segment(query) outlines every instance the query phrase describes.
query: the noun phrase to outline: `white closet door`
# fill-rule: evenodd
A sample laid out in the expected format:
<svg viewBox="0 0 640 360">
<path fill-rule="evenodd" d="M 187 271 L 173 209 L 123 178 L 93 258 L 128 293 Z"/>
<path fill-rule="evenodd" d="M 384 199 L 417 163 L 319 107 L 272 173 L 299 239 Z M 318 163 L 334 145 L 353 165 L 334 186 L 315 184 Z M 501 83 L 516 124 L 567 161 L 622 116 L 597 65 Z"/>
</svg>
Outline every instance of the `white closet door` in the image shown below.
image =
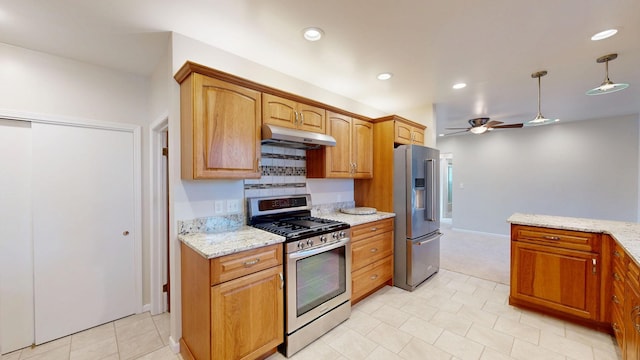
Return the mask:
<svg viewBox="0 0 640 360">
<path fill-rule="evenodd" d="M 135 313 L 134 250 L 134 207 L 133 134 L 122 131 L 33 123 L 33 213 L 35 308 L 35 343 L 39 344 Z"/>
<path fill-rule="evenodd" d="M 31 190 L 32 147 L 30 122 L 0 120 L 0 314 L 0 353 L 7 353 L 31 345 L 33 341 L 34 328 L 33 303 L 33 268 Z"/>
</svg>

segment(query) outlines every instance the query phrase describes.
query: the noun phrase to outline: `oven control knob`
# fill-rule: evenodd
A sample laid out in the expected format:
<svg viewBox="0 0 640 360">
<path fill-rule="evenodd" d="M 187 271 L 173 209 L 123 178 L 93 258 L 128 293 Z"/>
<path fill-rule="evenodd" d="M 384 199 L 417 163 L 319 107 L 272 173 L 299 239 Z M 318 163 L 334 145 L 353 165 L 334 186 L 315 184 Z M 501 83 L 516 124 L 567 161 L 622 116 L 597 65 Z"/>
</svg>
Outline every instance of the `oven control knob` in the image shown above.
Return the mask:
<svg viewBox="0 0 640 360">
<path fill-rule="evenodd" d="M 310 240 L 307 240 L 307 245 L 309 246 L 313 246 L 314 243 L 312 239 L 308 239 Z"/>
<path fill-rule="evenodd" d="M 338 233 L 332 233 L 332 238 L 334 239 L 338 239 Z"/>
<path fill-rule="evenodd" d="M 297 247 L 300 249 L 304 249 L 305 245 L 304 242 L 300 241 L 299 243 L 298 241 Z"/>
<path fill-rule="evenodd" d="M 325 235 L 323 235 L 320 237 L 320 241 L 323 243 L 326 243 L 327 241 L 327 239 Z"/>
<path fill-rule="evenodd" d="M 345 233 L 344 231 L 341 231 L 339 235 L 341 237 L 339 238 L 344 238 L 346 234 Z"/>
</svg>

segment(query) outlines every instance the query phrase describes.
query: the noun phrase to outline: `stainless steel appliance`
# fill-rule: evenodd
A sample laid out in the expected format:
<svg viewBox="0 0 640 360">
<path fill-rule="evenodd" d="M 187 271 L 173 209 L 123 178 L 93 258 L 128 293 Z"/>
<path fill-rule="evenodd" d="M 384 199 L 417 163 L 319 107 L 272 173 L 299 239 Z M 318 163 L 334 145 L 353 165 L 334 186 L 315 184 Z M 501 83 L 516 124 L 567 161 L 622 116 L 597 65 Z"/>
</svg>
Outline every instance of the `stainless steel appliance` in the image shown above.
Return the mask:
<svg viewBox="0 0 640 360">
<path fill-rule="evenodd" d="M 402 145 L 394 149 L 394 184 L 393 195 L 396 217 L 394 251 L 394 285 L 401 288 L 411 291 L 439 270 L 440 258 L 440 239 L 442 235 L 439 230 L 439 150 L 417 145 Z"/>
<path fill-rule="evenodd" d="M 284 250 L 285 256 L 285 342 L 279 349 L 285 356 L 289 357 L 350 317 L 351 309 L 351 259 L 350 226 L 345 223 L 311 216 L 311 199 L 309 194 L 280 197 L 248 198 L 249 224 L 257 228 L 285 236 Z"/>
</svg>

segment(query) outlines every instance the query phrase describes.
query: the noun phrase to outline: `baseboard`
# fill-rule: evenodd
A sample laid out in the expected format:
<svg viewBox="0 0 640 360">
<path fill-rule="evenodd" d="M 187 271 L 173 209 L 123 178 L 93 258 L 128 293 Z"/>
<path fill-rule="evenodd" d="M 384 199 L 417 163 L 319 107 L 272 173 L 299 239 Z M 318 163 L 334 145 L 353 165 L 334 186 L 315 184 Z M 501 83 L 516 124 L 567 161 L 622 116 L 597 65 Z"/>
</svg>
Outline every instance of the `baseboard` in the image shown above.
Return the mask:
<svg viewBox="0 0 640 360">
<path fill-rule="evenodd" d="M 169 347 L 173 353 L 177 354 L 180 353 L 180 343 L 175 341 L 172 335 L 169 338 Z"/>
<path fill-rule="evenodd" d="M 145 312 L 150 312 L 151 308 L 151 304 L 144 304 L 142 308 L 142 312 L 144 313 Z"/>
</svg>

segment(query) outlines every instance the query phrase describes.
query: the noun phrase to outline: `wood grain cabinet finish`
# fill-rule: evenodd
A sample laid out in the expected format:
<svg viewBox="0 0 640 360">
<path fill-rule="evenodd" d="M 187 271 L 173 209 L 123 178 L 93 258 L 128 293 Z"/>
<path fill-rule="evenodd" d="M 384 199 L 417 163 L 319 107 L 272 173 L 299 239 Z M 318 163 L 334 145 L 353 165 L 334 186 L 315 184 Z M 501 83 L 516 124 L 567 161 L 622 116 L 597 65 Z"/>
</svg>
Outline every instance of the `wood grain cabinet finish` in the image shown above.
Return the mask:
<svg viewBox="0 0 640 360">
<path fill-rule="evenodd" d="M 392 285 L 393 269 L 393 253 L 394 219 L 390 218 L 351 227 L 352 245 L 352 304 L 355 304 L 377 290 L 386 285 Z"/>
<path fill-rule="evenodd" d="M 307 178 L 351 178 L 360 179 L 373 177 L 373 126 L 371 122 L 354 118 L 341 114 L 327 111 L 327 133 L 336 139 L 336 146 L 317 149 L 307 151 Z"/>
<path fill-rule="evenodd" d="M 640 269 L 635 262 L 629 261 L 627 267 L 627 274 L 624 289 L 623 324 L 624 322 L 624 335 L 622 349 L 623 359 L 628 360 L 635 360 L 640 359 Z"/>
<path fill-rule="evenodd" d="M 407 120 L 396 118 L 394 125 L 394 142 L 398 144 L 411 144 L 424 145 L 424 127 L 413 123 Z"/>
<path fill-rule="evenodd" d="M 211 360 L 259 359 L 275 352 L 277 346 L 283 342 L 284 324 L 284 300 L 283 287 L 282 244 L 277 244 L 212 259 L 206 259 L 184 244 L 181 244 L 182 308 L 182 324 L 181 353 L 184 359 Z"/>
<path fill-rule="evenodd" d="M 262 122 L 268 124 L 320 133 L 326 133 L 326 113 L 325 109 L 284 98 L 266 93 L 263 93 L 263 107 Z"/>
<path fill-rule="evenodd" d="M 354 200 L 358 206 L 362 206 L 373 207 L 380 211 L 393 212 L 393 191 L 394 187 L 393 180 L 393 159 L 394 148 L 399 144 L 409 144 L 410 142 L 396 136 L 396 129 L 400 126 L 401 129 L 414 129 L 406 131 L 413 131 L 422 135 L 416 135 L 416 139 L 421 138 L 418 142 L 420 145 L 424 145 L 424 126 L 398 116 L 394 115 L 373 120 L 373 177 L 369 179 L 356 179 L 354 183 Z M 406 135 L 410 137 L 413 135 Z"/>
<path fill-rule="evenodd" d="M 625 281 L 627 269 L 628 259 L 624 250 L 612 239 L 610 239 L 612 243 L 611 260 L 611 277 L 609 281 L 610 285 L 610 303 L 611 326 L 617 342 L 621 349 L 623 349 L 625 334 L 624 306 L 625 302 Z"/>
<path fill-rule="evenodd" d="M 183 179 L 260 178 L 259 172 L 261 111 L 261 92 L 193 72 L 181 82 L 181 162 Z"/>
<path fill-rule="evenodd" d="M 512 225 L 511 260 L 511 281 L 510 304 L 525 306 L 572 318 L 598 322 L 600 318 L 601 276 L 600 234 L 594 234 L 516 225 Z M 582 239 L 576 242 L 575 238 Z"/>
</svg>

